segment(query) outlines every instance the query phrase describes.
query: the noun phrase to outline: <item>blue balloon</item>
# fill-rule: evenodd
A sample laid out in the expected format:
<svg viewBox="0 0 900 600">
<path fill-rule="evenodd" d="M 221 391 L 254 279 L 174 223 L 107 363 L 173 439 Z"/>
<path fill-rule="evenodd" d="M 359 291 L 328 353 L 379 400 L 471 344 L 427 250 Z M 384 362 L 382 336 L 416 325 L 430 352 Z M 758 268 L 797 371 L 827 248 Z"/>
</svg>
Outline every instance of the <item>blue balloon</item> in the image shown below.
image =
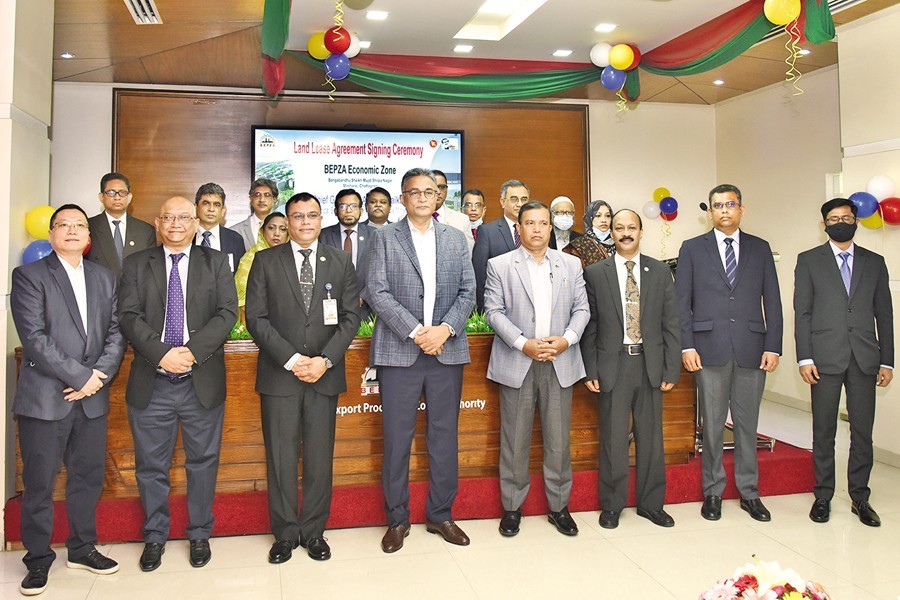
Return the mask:
<svg viewBox="0 0 900 600">
<path fill-rule="evenodd" d="M 672 197 L 666 197 L 661 200 L 659 204 L 660 212 L 667 215 L 670 215 L 678 211 L 678 204 L 676 200 Z"/>
<path fill-rule="evenodd" d="M 607 89 L 613 91 L 619 91 L 625 83 L 626 75 L 625 71 L 616 69 L 611 66 L 605 66 L 602 71 L 600 78 L 601 84 Z"/>
<path fill-rule="evenodd" d="M 873 215 L 878 209 L 879 204 L 876 198 L 871 194 L 867 192 L 857 192 L 848 197 L 858 208 L 857 217 L 861 219 Z"/>
<path fill-rule="evenodd" d="M 348 76 L 351 68 L 350 59 L 344 54 L 332 54 L 324 60 L 324 67 L 326 75 L 335 80 L 343 80 Z"/>
<path fill-rule="evenodd" d="M 49 241 L 45 240 L 36 240 L 28 245 L 23 252 L 22 257 L 23 264 L 28 264 L 43 259 L 53 251 Z"/>
</svg>

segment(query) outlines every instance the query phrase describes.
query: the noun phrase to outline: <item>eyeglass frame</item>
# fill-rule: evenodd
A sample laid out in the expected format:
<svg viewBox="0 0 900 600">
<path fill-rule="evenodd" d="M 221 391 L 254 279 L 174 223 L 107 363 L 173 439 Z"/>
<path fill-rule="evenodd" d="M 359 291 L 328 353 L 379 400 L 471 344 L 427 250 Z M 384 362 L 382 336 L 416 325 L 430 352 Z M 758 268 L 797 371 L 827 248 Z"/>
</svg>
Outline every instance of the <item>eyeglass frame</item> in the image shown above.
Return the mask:
<svg viewBox="0 0 900 600">
<path fill-rule="evenodd" d="M 111 199 L 117 197 L 124 198 L 131 194 L 130 190 L 106 190 L 100 193 Z"/>
<path fill-rule="evenodd" d="M 420 190 L 416 188 L 412 188 L 414 189 L 403 191 L 402 193 L 408 196 L 411 200 L 416 201 L 421 197 L 424 196 L 425 199 L 430 200 L 435 198 L 438 194 L 438 190 L 431 188 L 427 188 L 424 190 Z"/>
</svg>

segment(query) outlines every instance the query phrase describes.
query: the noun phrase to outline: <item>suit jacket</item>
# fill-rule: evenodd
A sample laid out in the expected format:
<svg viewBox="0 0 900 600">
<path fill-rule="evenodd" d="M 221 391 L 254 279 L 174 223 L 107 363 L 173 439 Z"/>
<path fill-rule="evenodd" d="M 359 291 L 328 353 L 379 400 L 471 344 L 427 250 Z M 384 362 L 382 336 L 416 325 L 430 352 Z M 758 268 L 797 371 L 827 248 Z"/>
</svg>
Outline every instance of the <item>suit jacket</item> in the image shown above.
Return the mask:
<svg viewBox="0 0 900 600">
<path fill-rule="evenodd" d="M 228 260 L 230 269 L 234 273 L 237 269 L 241 259 L 246 251 L 241 235 L 232 230 L 220 225 L 219 227 L 220 245 L 221 251 L 229 256 Z M 195 245 L 202 245 L 202 235 L 205 230 L 199 227 L 195 236 Z"/>
<path fill-rule="evenodd" d="M 573 241 L 578 238 L 582 237 L 583 233 L 576 231 L 572 229 L 569 235 L 569 242 Z M 552 249 L 557 249 L 557 241 L 555 235 L 555 229 L 551 238 L 549 247 Z"/>
<path fill-rule="evenodd" d="M 105 211 L 88 219 L 91 236 L 91 246 L 86 258 L 103 266 L 113 271 L 117 278 L 121 276 L 122 268 L 117 255 L 111 229 Z M 126 213 L 124 218 L 126 229 L 124 243 L 124 258 L 140 251 L 157 246 L 156 230 L 153 226 Z"/>
<path fill-rule="evenodd" d="M 795 315 L 795 340 L 798 360 L 812 359 L 820 372 L 831 374 L 841 373 L 847 369 L 852 354 L 863 372 L 876 375 L 881 365 L 893 366 L 894 353 L 893 336 L 893 315 L 888 273 L 883 257 L 862 247 L 855 245 L 849 298 L 846 292 L 830 242 L 799 254 L 795 273 L 794 307 Z"/>
<path fill-rule="evenodd" d="M 364 298 L 377 316 L 371 344 L 371 361 L 373 365 L 408 367 L 416 361 L 422 350 L 408 337 L 416 326 L 423 323 L 424 289 L 421 270 L 412 240 L 409 221 L 406 217 L 399 222 L 390 224 L 374 233 L 371 243 Z M 436 357 L 442 364 L 466 364 L 470 361 L 465 327 L 475 303 L 475 281 L 472 265 L 468 258 L 465 238 L 461 232 L 449 226 L 434 222 L 437 255 L 436 276 L 436 295 L 432 324 L 448 323 L 456 333 L 445 342 L 442 353 Z"/>
<path fill-rule="evenodd" d="M 211 408 L 224 402 L 226 393 L 223 345 L 237 319 L 237 296 L 233 277 L 225 253 L 199 246 L 192 246 L 190 250 L 185 302 L 187 326 L 190 339 L 185 345 L 195 357 L 191 380 L 198 398 L 205 408 Z M 146 408 L 150 402 L 154 378 L 161 359 L 173 347 L 162 342 L 167 296 L 166 260 L 163 246 L 140 252 L 126 258 L 120 287 L 118 308 L 121 327 L 135 351 L 126 392 L 126 403 L 139 408 Z"/>
<path fill-rule="evenodd" d="M 109 376 L 98 392 L 79 401 L 87 417 L 94 418 L 108 413 L 109 385 L 116 375 L 124 352 L 125 340 L 120 330 L 116 310 L 116 277 L 110 270 L 89 261 L 83 261 L 87 304 L 87 331 L 83 325 L 74 293 L 65 268 L 56 254 L 52 252 L 47 258 L 13 269 L 10 299 L 11 310 L 22 345 L 22 361 L 12 411 L 17 415 L 52 421 L 63 419 L 75 404 L 64 399 L 66 388 L 81 389 L 96 369 Z"/>
<path fill-rule="evenodd" d="M 285 396 L 298 392 L 304 384 L 283 366 L 296 353 L 311 357 L 324 355 L 334 363 L 313 386 L 319 394 L 336 396 L 346 390 L 344 355 L 359 328 L 359 296 L 355 271 L 348 253 L 318 243 L 314 287 L 309 313 L 305 310 L 291 242 L 257 252 L 248 279 L 246 305 L 247 327 L 259 348 L 256 389 L 261 394 Z M 338 301 L 338 324 L 324 325 L 323 301 L 327 296 L 330 283 L 330 297 Z"/>
<path fill-rule="evenodd" d="M 355 268 L 360 298 L 362 297 L 365 285 L 366 269 L 370 240 L 376 228 L 360 221 L 357 225 L 357 261 Z M 338 249 L 342 250 L 344 237 L 342 225 L 339 223 L 322 229 L 319 238 L 319 242 Z M 371 309 L 364 301 L 360 309 L 360 319 L 365 320 L 371 316 Z"/>
<path fill-rule="evenodd" d="M 245 249 L 248 249 L 257 243 L 258 231 L 254 231 L 253 225 L 251 223 L 252 214 L 244 220 L 236 224 L 229 229 L 241 235 L 243 240 Z"/>
<path fill-rule="evenodd" d="M 676 293 L 669 266 L 642 254 L 640 258 L 640 324 L 647 375 L 652 385 L 657 388 L 662 382 L 677 383 L 681 370 L 681 356 L 680 323 Z M 588 380 L 599 379 L 601 391 L 608 392 L 614 388 L 624 352 L 623 342 L 625 327 L 620 288 L 614 258 L 611 257 L 589 266 L 583 271 L 591 313 L 591 318 L 585 330 L 581 345 Z"/>
<path fill-rule="evenodd" d="M 488 264 L 485 294 L 486 319 L 495 332 L 487 374 L 487 378 L 512 388 L 520 388 L 533 360 L 513 346 L 520 335 L 530 339 L 535 338 L 533 286 L 527 264 L 527 250 L 520 249 L 491 259 Z M 580 338 L 590 317 L 590 314 L 580 260 L 550 248 L 544 259 L 550 262 L 552 291 L 550 335 L 561 335 L 569 328 Z M 579 344 L 575 343 L 556 357 L 552 364 L 561 387 L 569 387 L 584 377 L 585 371 Z"/>
<path fill-rule="evenodd" d="M 465 235 L 469 257 L 471 258 L 475 242 L 472 232 L 471 223 L 468 216 L 458 211 L 453 210 L 445 205 L 439 210 L 440 218 L 440 222 L 459 230 Z"/>
<path fill-rule="evenodd" d="M 711 231 L 682 243 L 678 259 L 675 283 L 680 305 L 683 349 L 696 349 L 704 365 L 723 366 L 734 356 L 741 368 L 759 368 L 764 351 L 781 355 L 783 327 L 781 299 L 774 262 L 769 244 L 765 240 L 741 231 L 736 279 L 733 287 L 729 285 L 716 241 L 715 233 Z"/>
</svg>

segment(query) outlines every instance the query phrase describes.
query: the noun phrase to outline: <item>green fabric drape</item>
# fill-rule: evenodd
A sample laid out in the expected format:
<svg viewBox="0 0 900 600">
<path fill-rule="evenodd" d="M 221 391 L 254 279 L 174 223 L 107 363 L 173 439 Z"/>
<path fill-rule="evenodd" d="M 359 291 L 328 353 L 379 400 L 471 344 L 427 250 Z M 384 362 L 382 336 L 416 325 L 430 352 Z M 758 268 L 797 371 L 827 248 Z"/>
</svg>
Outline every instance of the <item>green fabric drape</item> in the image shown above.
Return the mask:
<svg viewBox="0 0 900 600">
<path fill-rule="evenodd" d="M 290 18 L 291 0 L 265 0 L 262 27 L 262 53 L 276 60 L 280 58 L 284 52 L 287 39 Z"/>
<path fill-rule="evenodd" d="M 835 37 L 835 26 L 831 12 L 827 0 L 806 0 L 806 11 L 805 36 L 812 44 L 819 44 L 830 40 Z"/>
</svg>

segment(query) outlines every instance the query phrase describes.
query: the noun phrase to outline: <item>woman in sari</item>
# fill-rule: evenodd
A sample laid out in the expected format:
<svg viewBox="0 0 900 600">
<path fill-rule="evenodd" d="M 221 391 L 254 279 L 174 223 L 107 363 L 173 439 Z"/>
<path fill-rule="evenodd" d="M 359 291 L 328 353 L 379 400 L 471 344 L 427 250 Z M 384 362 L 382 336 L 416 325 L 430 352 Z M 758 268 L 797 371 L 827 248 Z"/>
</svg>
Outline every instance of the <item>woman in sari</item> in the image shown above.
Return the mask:
<svg viewBox="0 0 900 600">
<path fill-rule="evenodd" d="M 257 243 L 248 250 L 241 259 L 235 274 L 235 280 L 238 296 L 240 322 L 245 324 L 245 307 L 248 275 L 257 252 L 287 242 L 289 238 L 286 218 L 281 212 L 272 212 L 264 220 L 257 237 Z"/>
<path fill-rule="evenodd" d="M 563 252 L 576 256 L 581 260 L 583 268 L 608 257 L 615 253 L 615 248 L 611 233 L 612 207 L 606 202 L 601 200 L 590 203 L 585 212 L 584 219 L 585 234 L 570 241 L 569 245 L 564 248 Z"/>
</svg>

